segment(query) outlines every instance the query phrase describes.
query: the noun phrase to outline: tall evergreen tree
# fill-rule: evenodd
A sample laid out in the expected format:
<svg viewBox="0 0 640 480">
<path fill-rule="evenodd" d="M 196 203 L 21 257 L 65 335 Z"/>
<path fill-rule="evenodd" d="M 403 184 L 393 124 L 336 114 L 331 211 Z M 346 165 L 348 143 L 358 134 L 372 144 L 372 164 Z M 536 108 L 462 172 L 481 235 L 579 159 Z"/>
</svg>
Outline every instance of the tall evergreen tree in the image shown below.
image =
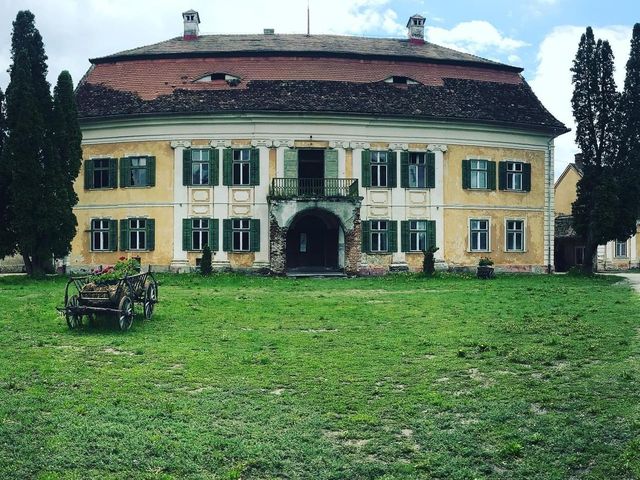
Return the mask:
<svg viewBox="0 0 640 480">
<path fill-rule="evenodd" d="M 619 98 L 613 76 L 614 70 L 614 60 L 611 48 L 607 41 L 595 41 L 592 29 L 588 26 L 586 32 L 582 35 L 572 69 L 574 89 L 572 100 L 573 111 L 576 122 L 576 141 L 583 154 L 583 177 L 578 183 L 578 194 L 573 206 L 574 225 L 577 233 L 585 239 L 585 258 L 583 268 L 590 273 L 594 268 L 593 260 L 596 254 L 598 245 L 614 239 L 619 235 L 618 217 L 621 206 L 619 199 L 619 189 L 616 180 L 619 138 L 619 116 L 618 112 Z"/>
<path fill-rule="evenodd" d="M 55 256 L 60 257 L 65 256 L 70 250 L 70 244 L 76 233 L 77 221 L 72 209 L 78 203 L 78 197 L 73 187 L 73 183 L 79 173 L 82 155 L 81 144 L 82 136 L 77 116 L 77 108 L 73 91 L 73 83 L 69 72 L 63 71 L 59 76 L 54 90 L 53 129 L 53 134 L 55 153 L 51 167 L 48 172 L 48 184 L 52 190 L 52 196 L 56 202 L 55 208 L 57 225 L 56 229 L 57 235 L 52 240 L 52 250 Z"/>
<path fill-rule="evenodd" d="M 620 112 L 621 131 L 617 165 L 617 181 L 621 187 L 620 200 L 622 213 L 620 219 L 620 230 L 618 234 L 619 239 L 625 239 L 637 232 L 637 221 L 640 217 L 640 79 L 640 23 L 636 23 L 633 30 L 630 55 L 626 65 L 626 74 L 623 93 L 621 97 Z"/>
<path fill-rule="evenodd" d="M 9 170 L 5 168 L 3 152 L 6 139 L 7 126 L 6 123 L 5 97 L 0 88 L 0 259 L 7 255 L 11 254 L 14 250 L 15 244 L 13 241 L 13 236 L 10 232 L 9 224 L 8 207 L 9 193 L 8 195 L 9 179 Z"/>
<path fill-rule="evenodd" d="M 12 64 L 10 68 L 10 81 L 7 91 L 7 138 L 2 156 L 2 168 L 8 172 L 7 205 L 6 217 L 9 226 L 7 238 L 0 239 L 0 254 L 17 252 L 23 256 L 27 272 L 33 276 L 39 276 L 51 269 L 53 256 L 61 257 L 68 254 L 77 223 L 71 209 L 78 200 L 71 185 L 78 173 L 80 158 L 80 132 L 77 124 L 71 77 L 66 73 L 61 75 L 56 90 L 55 108 L 51 97 L 50 86 L 46 79 L 47 69 L 43 41 L 35 26 L 33 13 L 21 10 L 13 23 L 12 46 Z"/>
</svg>

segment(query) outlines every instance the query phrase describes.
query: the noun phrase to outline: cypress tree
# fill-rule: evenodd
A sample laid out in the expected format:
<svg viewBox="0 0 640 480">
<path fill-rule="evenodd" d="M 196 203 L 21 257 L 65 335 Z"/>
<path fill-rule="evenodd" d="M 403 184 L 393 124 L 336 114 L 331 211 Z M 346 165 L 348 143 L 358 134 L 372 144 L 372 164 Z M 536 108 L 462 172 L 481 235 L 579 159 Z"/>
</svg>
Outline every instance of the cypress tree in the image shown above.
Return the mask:
<svg viewBox="0 0 640 480">
<path fill-rule="evenodd" d="M 623 240 L 635 234 L 637 230 L 637 221 L 640 217 L 640 74 L 640 23 L 636 23 L 633 28 L 630 55 L 626 65 L 626 74 L 623 93 L 621 97 L 620 114 L 621 134 L 617 165 L 617 180 L 621 188 L 620 198 L 621 210 L 618 239 Z"/>
<path fill-rule="evenodd" d="M 9 171 L 5 166 L 3 151 L 6 140 L 7 127 L 6 122 L 5 95 L 0 88 L 0 227 L 0 259 L 12 253 L 15 249 L 15 243 L 9 227 L 8 205 L 9 197 L 8 193 L 9 181 Z"/>
<path fill-rule="evenodd" d="M 614 60 L 611 48 L 607 41 L 595 41 L 591 27 L 587 27 L 586 33 L 582 35 L 572 69 L 574 89 L 572 100 L 573 113 L 576 121 L 576 141 L 583 154 L 583 176 L 578 183 L 577 196 L 572 208 L 575 230 L 585 240 L 585 256 L 583 268 L 585 272 L 592 273 L 594 269 L 593 261 L 599 245 L 616 238 L 619 234 L 618 218 L 621 205 L 619 199 L 620 189 L 616 182 L 619 137 L 619 98 L 613 76 L 614 70 Z"/>
<path fill-rule="evenodd" d="M 205 245 L 203 251 L 201 260 L 200 269 L 202 275 L 207 276 L 211 275 L 212 271 L 212 253 L 209 245 Z"/>
<path fill-rule="evenodd" d="M 57 235 L 52 238 L 51 246 L 53 253 L 56 257 L 62 257 L 68 254 L 70 250 L 70 244 L 76 233 L 77 221 L 72 209 L 78 203 L 78 198 L 73 186 L 74 179 L 78 176 L 81 164 L 82 151 L 81 146 L 82 136 L 77 117 L 77 109 L 73 92 L 73 84 L 71 76 L 66 70 L 59 75 L 54 91 L 53 127 L 54 153 L 53 161 L 47 176 L 47 182 L 53 189 L 52 196 L 55 200 L 56 230 Z"/>
</svg>

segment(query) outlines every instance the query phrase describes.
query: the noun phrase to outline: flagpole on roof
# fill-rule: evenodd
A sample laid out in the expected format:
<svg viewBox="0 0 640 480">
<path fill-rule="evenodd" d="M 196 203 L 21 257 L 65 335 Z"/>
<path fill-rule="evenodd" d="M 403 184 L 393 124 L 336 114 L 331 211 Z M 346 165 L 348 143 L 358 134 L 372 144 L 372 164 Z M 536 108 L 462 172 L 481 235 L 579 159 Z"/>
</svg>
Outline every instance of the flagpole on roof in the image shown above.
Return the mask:
<svg viewBox="0 0 640 480">
<path fill-rule="evenodd" d="M 307 0 L 307 36 L 310 36 L 310 0 Z"/>
</svg>

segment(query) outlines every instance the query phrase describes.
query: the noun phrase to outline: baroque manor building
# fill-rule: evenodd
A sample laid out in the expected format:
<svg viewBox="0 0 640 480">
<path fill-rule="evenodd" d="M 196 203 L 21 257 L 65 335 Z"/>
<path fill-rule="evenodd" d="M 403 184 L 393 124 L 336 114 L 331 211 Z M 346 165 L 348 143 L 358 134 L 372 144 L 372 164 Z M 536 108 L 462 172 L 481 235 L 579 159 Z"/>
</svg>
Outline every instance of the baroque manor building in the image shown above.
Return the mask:
<svg viewBox="0 0 640 480">
<path fill-rule="evenodd" d="M 435 246 L 439 268 L 475 267 L 481 257 L 491 257 L 498 269 L 541 272 L 554 265 L 553 140 L 568 130 L 543 107 L 521 75 L 521 69 L 424 42 L 424 18 L 416 14 L 408 20 L 408 39 L 382 39 L 324 35 L 280 35 L 266 29 L 262 35 L 199 35 L 197 11 L 183 12 L 184 36 L 92 60 L 92 66 L 76 89 L 83 134 L 83 168 L 75 186 L 81 200 L 75 210 L 80 228 L 67 263 L 72 271 L 113 262 L 120 256 L 137 256 L 155 268 L 187 271 L 195 267 L 207 243 L 214 251 L 214 268 L 267 269 L 274 272 L 339 271 L 364 274 L 421 268 L 424 250 Z"/>
</svg>

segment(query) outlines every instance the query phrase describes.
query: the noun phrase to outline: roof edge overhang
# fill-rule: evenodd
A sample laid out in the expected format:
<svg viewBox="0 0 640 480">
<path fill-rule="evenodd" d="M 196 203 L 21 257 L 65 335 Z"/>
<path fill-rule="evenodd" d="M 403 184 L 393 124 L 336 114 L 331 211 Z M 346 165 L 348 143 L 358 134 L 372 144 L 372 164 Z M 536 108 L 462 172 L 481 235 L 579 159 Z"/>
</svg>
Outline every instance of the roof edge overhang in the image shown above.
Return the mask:
<svg viewBox="0 0 640 480">
<path fill-rule="evenodd" d="M 427 58 L 409 55 L 395 55 L 369 54 L 350 52 L 325 52 L 266 50 L 254 51 L 245 50 L 241 51 L 227 51 L 223 52 L 212 51 L 174 53 L 140 54 L 120 55 L 116 54 L 111 56 L 91 58 L 89 60 L 92 65 L 106 64 L 127 61 L 163 59 L 198 58 L 260 57 L 298 57 L 321 58 L 350 58 L 360 60 L 368 59 L 373 60 L 411 61 L 421 63 L 431 63 L 440 64 L 473 66 L 487 69 L 521 73 L 524 69 L 520 67 L 497 63 L 488 63 L 479 61 L 450 59 Z"/>
<path fill-rule="evenodd" d="M 490 120 L 475 120 L 447 117 L 410 117 L 398 115 L 380 115 L 361 113 L 329 111 L 316 112 L 300 111 L 277 111 L 252 111 L 230 112 L 218 112 L 222 116 L 236 116 L 257 115 L 261 116 L 278 115 L 285 115 L 327 117 L 344 116 L 359 118 L 370 118 L 384 120 L 404 120 L 408 122 L 420 121 L 447 124 L 485 125 L 528 133 L 536 133 L 555 138 L 571 131 L 567 126 L 557 127 Z M 188 117 L 210 117 L 217 113 L 205 112 L 184 113 L 180 112 L 169 112 L 165 113 L 133 114 L 90 117 L 79 117 L 80 125 L 88 125 L 102 122 L 173 117 L 183 118 Z"/>
</svg>

